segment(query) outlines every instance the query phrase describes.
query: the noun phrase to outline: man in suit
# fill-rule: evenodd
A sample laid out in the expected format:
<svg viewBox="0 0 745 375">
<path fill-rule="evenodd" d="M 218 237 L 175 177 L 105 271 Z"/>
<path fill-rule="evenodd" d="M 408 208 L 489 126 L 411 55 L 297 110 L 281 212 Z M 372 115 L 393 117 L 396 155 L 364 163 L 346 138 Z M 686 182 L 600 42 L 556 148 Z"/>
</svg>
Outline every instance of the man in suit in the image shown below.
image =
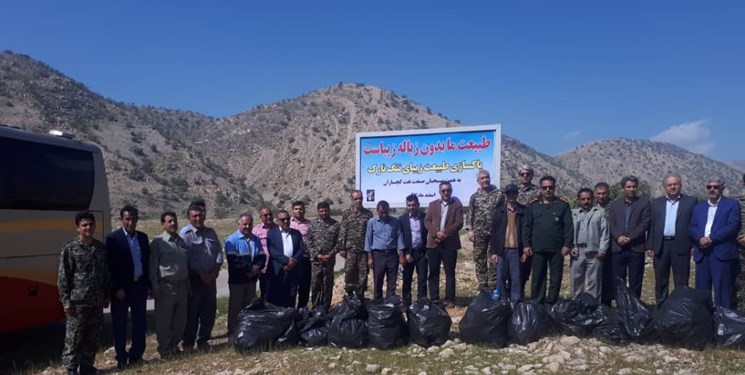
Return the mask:
<svg viewBox="0 0 745 375">
<path fill-rule="evenodd" d="M 698 203 L 694 209 L 690 226 L 690 234 L 694 241 L 694 256 L 696 276 L 695 283 L 695 289 L 711 291 L 713 284 L 716 307 L 733 308 L 732 293 L 739 266 L 738 262 L 737 237 L 741 222 L 741 208 L 739 202 L 735 200 L 722 195 L 725 188 L 725 180 L 720 177 L 710 177 L 707 183 L 706 188 L 709 197 L 707 201 Z"/>
<path fill-rule="evenodd" d="M 681 177 L 677 175 L 669 175 L 662 181 L 667 195 L 654 199 L 651 203 L 651 222 L 647 245 L 647 255 L 653 258 L 653 263 L 655 274 L 655 296 L 657 305 L 660 306 L 667 297 L 671 268 L 673 275 L 675 288 L 689 284 L 691 250 L 694 244 L 688 229 L 696 202 L 695 198 L 681 193 L 682 185 Z"/>
<path fill-rule="evenodd" d="M 402 229 L 405 246 L 403 257 L 400 261 L 403 265 L 402 288 L 402 298 L 405 305 L 410 305 L 412 301 L 412 286 L 414 270 L 416 269 L 417 277 L 417 299 L 426 298 L 427 292 L 427 279 L 428 269 L 426 244 L 427 234 L 427 229 L 424 224 L 425 215 L 420 209 L 420 204 L 416 194 L 412 194 L 406 197 L 406 202 L 407 212 L 399 217 Z"/>
<path fill-rule="evenodd" d="M 523 254 L 523 244 L 521 236 L 524 217 L 525 206 L 518 202 L 519 188 L 513 183 L 505 187 L 504 192 L 506 199 L 506 203 L 496 207 L 493 215 L 489 251 L 491 259 L 496 265 L 496 285 L 511 301 L 516 302 L 522 298 L 524 293 L 521 270 L 521 265 L 527 261 L 528 257 Z M 507 285 L 506 280 L 509 280 L 509 291 Z"/>
<path fill-rule="evenodd" d="M 430 202 L 425 218 L 425 226 L 428 232 L 426 244 L 429 269 L 428 281 L 431 300 L 439 300 L 439 279 L 441 262 L 444 268 L 446 278 L 445 299 L 445 304 L 450 307 L 454 306 L 455 300 L 455 273 L 457 258 L 457 252 L 461 247 L 459 231 L 463 226 L 462 202 L 452 197 L 452 185 L 448 182 L 444 181 L 439 184 L 440 199 Z"/>
<path fill-rule="evenodd" d="M 644 268 L 646 241 L 646 235 L 649 228 L 650 218 L 650 205 L 648 199 L 637 196 L 638 178 L 634 176 L 624 176 L 621 182 L 624 196 L 612 202 L 609 207 L 609 219 L 614 276 L 627 281 L 630 293 L 637 297 L 641 296 Z"/>
<path fill-rule="evenodd" d="M 272 265 L 268 272 L 271 276 L 269 284 L 267 301 L 275 305 L 285 307 L 294 307 L 296 300 L 301 271 L 298 264 L 305 251 L 301 233 L 294 229 L 290 228 L 290 215 L 288 211 L 280 210 L 277 216 L 278 227 L 272 228 L 267 234 L 267 244 L 270 254 L 270 258 Z"/>
<path fill-rule="evenodd" d="M 138 219 L 138 211 L 135 207 L 127 205 L 120 210 L 121 228 L 109 233 L 105 239 L 112 282 L 111 314 L 114 345 L 116 352 L 117 367 L 121 369 L 129 365 L 142 364 L 142 358 L 145 348 L 145 340 L 147 328 L 146 311 L 146 301 L 150 284 L 148 280 L 150 250 L 148 236 L 144 233 L 136 230 Z M 132 321 L 132 341 L 129 353 L 126 349 L 128 313 L 131 311 Z"/>
</svg>

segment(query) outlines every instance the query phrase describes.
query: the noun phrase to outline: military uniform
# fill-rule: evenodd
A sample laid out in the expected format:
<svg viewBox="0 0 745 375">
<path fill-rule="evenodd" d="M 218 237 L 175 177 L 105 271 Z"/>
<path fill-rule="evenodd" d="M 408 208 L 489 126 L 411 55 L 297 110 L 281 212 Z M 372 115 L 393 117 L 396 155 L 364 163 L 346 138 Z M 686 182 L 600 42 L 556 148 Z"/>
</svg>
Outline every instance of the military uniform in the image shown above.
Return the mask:
<svg viewBox="0 0 745 375">
<path fill-rule="evenodd" d="M 339 240 L 337 246 L 342 255 L 346 255 L 345 262 L 345 288 L 348 293 L 355 292 L 362 296 L 366 290 L 368 269 L 367 262 L 367 255 L 364 251 L 364 245 L 367 222 L 373 215 L 370 210 L 363 208 L 356 210 L 349 208 L 342 213 L 339 234 Z"/>
<path fill-rule="evenodd" d="M 735 281 L 736 305 L 738 311 L 745 312 L 745 270 L 742 269 L 745 267 L 745 247 L 738 245 L 739 261 L 739 271 Z M 742 218 L 740 230 L 738 236 L 745 235 L 745 193 L 740 198 L 740 205 Z"/>
<path fill-rule="evenodd" d="M 340 226 L 338 222 L 331 218 L 325 220 L 318 218 L 311 222 L 308 232 L 307 242 L 307 246 L 312 264 L 312 268 L 311 272 L 312 276 L 311 287 L 313 307 L 323 304 L 327 311 L 331 305 L 333 291 L 335 258 L 338 249 L 336 247 L 339 236 Z M 330 259 L 325 262 L 321 262 L 317 259 L 318 255 L 331 255 Z"/>
<path fill-rule="evenodd" d="M 533 201 L 541 198 L 539 187 L 531 183 L 531 184 L 523 186 L 518 185 L 518 195 L 517 202 L 527 207 Z M 522 290 L 524 290 L 528 280 L 529 280 L 532 268 L 532 257 L 528 257 L 526 261 L 520 263 L 520 271 L 522 286 Z"/>
<path fill-rule="evenodd" d="M 495 263 L 487 261 L 487 252 L 491 237 L 491 230 L 494 213 L 497 206 L 504 203 L 504 196 L 501 190 L 492 185 L 489 190 L 482 189 L 470 196 L 468 221 L 470 224 L 473 236 L 473 255 L 477 280 L 479 284 L 479 289 L 493 289 L 496 285 L 496 274 Z"/>
<path fill-rule="evenodd" d="M 551 203 L 544 203 L 543 199 L 537 199 L 527 206 L 524 222 L 523 239 L 524 246 L 532 248 L 533 254 L 531 298 L 539 303 L 547 302 L 552 304 L 558 301 L 563 271 L 564 258 L 561 254 L 561 247 L 572 247 L 574 230 L 570 206 L 565 198 L 555 198 Z M 546 293 L 546 275 L 548 265 L 550 284 L 547 297 Z"/>
<path fill-rule="evenodd" d="M 60 300 L 63 306 L 71 306 L 73 311 L 67 315 L 65 341 L 62 360 L 68 371 L 77 371 L 80 366 L 80 374 L 90 374 L 95 373 L 94 362 L 103 327 L 103 308 L 107 304 L 111 289 L 111 277 L 108 265 L 107 253 L 103 243 L 94 239 L 90 245 L 84 244 L 80 239 L 76 238 L 64 244 L 61 251 L 57 281 Z"/>
</svg>

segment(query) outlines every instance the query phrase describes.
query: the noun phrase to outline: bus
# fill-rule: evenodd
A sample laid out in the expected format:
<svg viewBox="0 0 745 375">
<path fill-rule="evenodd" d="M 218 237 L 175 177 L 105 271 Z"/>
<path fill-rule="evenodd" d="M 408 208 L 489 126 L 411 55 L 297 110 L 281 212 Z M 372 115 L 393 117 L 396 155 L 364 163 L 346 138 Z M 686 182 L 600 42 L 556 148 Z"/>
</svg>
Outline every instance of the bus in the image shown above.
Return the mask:
<svg viewBox="0 0 745 375">
<path fill-rule="evenodd" d="M 105 234 L 110 231 L 110 208 L 108 188 L 102 152 L 97 146 L 72 139 L 69 135 L 52 130 L 49 135 L 37 134 L 6 125 L 0 125 L 0 290 L 4 296 L 0 306 L 0 333 L 11 332 L 65 318 L 59 298 L 56 283 L 60 252 L 63 244 L 76 236 L 74 217 L 76 212 L 86 210 L 92 212 L 97 219 L 96 238 L 103 241 Z"/>
</svg>

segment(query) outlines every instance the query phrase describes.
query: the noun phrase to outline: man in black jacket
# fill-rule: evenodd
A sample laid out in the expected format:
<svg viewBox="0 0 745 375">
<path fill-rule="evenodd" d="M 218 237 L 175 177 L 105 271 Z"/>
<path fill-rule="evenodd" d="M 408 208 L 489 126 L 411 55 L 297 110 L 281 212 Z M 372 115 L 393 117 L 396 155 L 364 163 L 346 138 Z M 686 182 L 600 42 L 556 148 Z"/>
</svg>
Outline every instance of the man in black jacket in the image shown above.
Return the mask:
<svg viewBox="0 0 745 375">
<path fill-rule="evenodd" d="M 407 212 L 399 217 L 401 225 L 404 242 L 406 247 L 399 262 L 403 265 L 402 290 L 403 301 L 405 306 L 411 304 L 412 300 L 412 286 L 414 269 L 417 273 L 417 299 L 426 298 L 427 290 L 428 264 L 426 254 L 426 247 L 427 230 L 424 224 L 425 213 L 421 212 L 418 198 L 416 194 L 410 194 L 406 199 Z"/>
<path fill-rule="evenodd" d="M 492 223 L 490 251 L 491 260 L 496 263 L 496 269 L 497 287 L 512 301 L 517 301 L 521 299 L 524 293 L 521 278 L 521 264 L 528 259 L 523 253 L 523 242 L 521 238 L 525 206 L 517 202 L 518 194 L 518 189 L 515 184 L 511 184 L 504 188 L 506 203 L 498 206 L 495 211 Z M 507 285 L 505 280 L 509 280 L 509 292 Z"/>
<path fill-rule="evenodd" d="M 149 288 L 148 273 L 149 254 L 150 250 L 148 236 L 144 233 L 136 230 L 138 219 L 138 210 L 132 206 L 125 206 L 120 211 L 121 228 L 109 233 L 105 239 L 112 282 L 111 314 L 114 344 L 116 352 L 117 367 L 121 369 L 127 366 L 141 363 L 145 347 L 145 338 L 147 329 L 146 310 L 146 302 Z M 126 349 L 127 333 L 127 317 L 130 310 L 132 318 L 132 343 L 128 353 Z"/>
</svg>

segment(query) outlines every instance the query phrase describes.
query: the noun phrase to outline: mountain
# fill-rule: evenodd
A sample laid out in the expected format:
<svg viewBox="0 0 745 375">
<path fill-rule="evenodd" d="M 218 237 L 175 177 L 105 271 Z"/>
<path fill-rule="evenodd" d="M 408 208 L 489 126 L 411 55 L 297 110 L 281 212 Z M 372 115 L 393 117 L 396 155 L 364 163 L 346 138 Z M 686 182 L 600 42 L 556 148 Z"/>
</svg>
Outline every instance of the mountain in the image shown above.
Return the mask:
<svg viewBox="0 0 745 375">
<path fill-rule="evenodd" d="M 741 193 L 741 185 L 736 181 L 741 181 L 742 175 L 729 165 L 702 155 L 693 153 L 672 144 L 645 140 L 613 139 L 587 143 L 557 156 L 556 160 L 566 168 L 580 172 L 593 181 L 606 181 L 610 183 L 618 183 L 623 175 L 634 175 L 650 184 L 653 197 L 664 194 L 662 180 L 669 173 L 680 174 L 683 184 L 683 191 L 689 194 L 704 197 L 707 179 L 713 176 L 722 176 L 728 184 L 727 194 L 731 196 Z"/>
<path fill-rule="evenodd" d="M 146 217 L 155 217 L 164 209 L 183 211 L 193 197 L 205 197 L 211 216 L 224 217 L 248 209 L 255 212 L 260 205 L 288 208 L 291 201 L 301 199 L 312 205 L 323 200 L 331 200 L 336 210 L 346 207 L 348 192 L 355 184 L 354 165 L 355 132 L 456 127 L 460 124 L 402 95 L 375 87 L 357 83 L 343 83 L 313 91 L 299 97 L 261 105 L 239 114 L 217 119 L 197 113 L 123 103 L 103 97 L 56 70 L 27 56 L 7 51 L 0 53 L 0 122 L 36 132 L 58 129 L 74 133 L 78 139 L 98 144 L 103 152 L 107 170 L 113 212 L 126 203 L 136 204 Z M 560 193 L 572 197 L 578 189 L 600 179 L 617 180 L 628 168 L 628 156 L 615 151 L 617 141 L 601 141 L 593 151 L 609 159 L 603 162 L 591 154 L 583 153 L 583 146 L 555 158 L 539 152 L 515 139 L 502 135 L 501 184 L 515 182 L 520 165 L 531 165 L 538 175 L 551 174 L 557 177 Z M 679 168 L 684 175 L 705 175 L 712 163 L 723 164 L 668 145 L 646 141 L 623 140 L 628 146 L 645 150 L 647 158 L 635 165 L 644 166 L 651 173 L 639 175 L 655 182 L 665 173 L 656 175 L 657 171 Z M 471 192 L 455 192 L 465 201 Z M 730 179 L 732 168 L 725 166 Z"/>
<path fill-rule="evenodd" d="M 738 171 L 742 173 L 745 173 L 745 160 L 732 160 L 730 161 L 726 161 L 725 163 Z"/>
</svg>

